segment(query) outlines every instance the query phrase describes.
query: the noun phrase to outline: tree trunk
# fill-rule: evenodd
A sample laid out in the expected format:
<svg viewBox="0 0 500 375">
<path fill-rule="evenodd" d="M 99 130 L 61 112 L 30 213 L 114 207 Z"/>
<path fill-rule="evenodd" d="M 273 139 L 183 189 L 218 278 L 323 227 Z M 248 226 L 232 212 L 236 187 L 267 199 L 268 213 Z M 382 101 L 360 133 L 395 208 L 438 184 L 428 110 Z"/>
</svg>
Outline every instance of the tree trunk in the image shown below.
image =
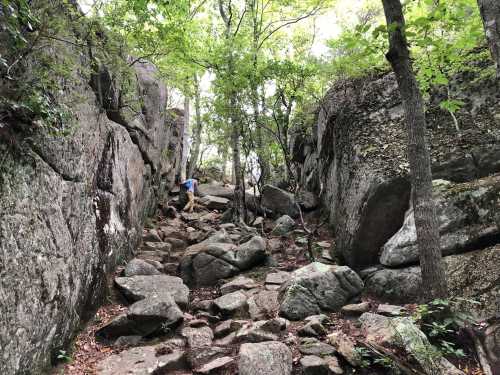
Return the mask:
<svg viewBox="0 0 500 375">
<path fill-rule="evenodd" d="M 253 32 L 252 35 L 253 39 L 252 43 L 252 66 L 253 64 L 251 87 L 251 92 L 253 111 L 253 119 L 256 137 L 256 150 L 260 171 L 260 176 L 258 182 L 259 186 L 266 184 L 270 177 L 270 171 L 269 162 L 267 159 L 263 141 L 262 126 L 260 122 L 259 97 L 258 88 L 258 79 L 257 75 L 258 65 L 258 59 L 260 36 L 259 30 L 262 25 L 260 25 L 256 0 L 251 0 L 248 5 L 251 10 Z"/>
<path fill-rule="evenodd" d="M 478 4 L 483 22 L 486 36 L 492 56 L 496 66 L 497 77 L 500 78 L 500 0 L 478 0 Z"/>
<path fill-rule="evenodd" d="M 189 133 L 190 113 L 189 109 L 190 103 L 189 97 L 186 96 L 184 100 L 184 121 L 183 142 L 182 153 L 181 157 L 180 172 L 181 179 L 182 181 L 186 180 L 187 174 L 187 163 L 189 152 Z"/>
<path fill-rule="evenodd" d="M 233 17 L 228 17 L 222 0 L 218 1 L 219 11 L 225 25 L 225 40 L 229 44 L 227 60 L 227 79 L 229 83 L 227 91 L 225 94 L 228 106 L 228 110 L 231 127 L 231 135 L 233 166 L 233 172 L 235 188 L 234 188 L 233 211 L 233 221 L 236 223 L 244 222 L 245 217 L 245 213 L 243 179 L 240 156 L 241 152 L 240 138 L 241 132 L 239 120 L 236 107 L 237 103 L 237 93 L 234 85 L 235 77 L 235 65 L 233 51 L 233 42 L 235 35 L 233 35 L 232 24 Z M 228 6 L 231 14 L 231 1 Z"/>
<path fill-rule="evenodd" d="M 440 246 L 438 222 L 435 204 L 432 193 L 432 181 L 430 156 L 425 133 L 426 123 L 422 96 L 413 71 L 406 39 L 404 32 L 405 22 L 400 0 L 382 0 L 389 32 L 389 50 L 386 56 L 395 72 L 404 107 L 408 136 L 408 156 L 410 165 L 412 188 L 412 196 L 422 276 L 423 290 L 428 300 L 439 298 L 445 298 L 448 294 Z"/>
<path fill-rule="evenodd" d="M 197 166 L 200 151 L 201 141 L 202 126 L 201 111 L 201 104 L 200 89 L 198 81 L 196 74 L 195 77 L 195 115 L 195 128 L 193 134 L 193 140 L 191 156 L 188 164 L 188 168 L 187 177 L 192 178 Z"/>
</svg>

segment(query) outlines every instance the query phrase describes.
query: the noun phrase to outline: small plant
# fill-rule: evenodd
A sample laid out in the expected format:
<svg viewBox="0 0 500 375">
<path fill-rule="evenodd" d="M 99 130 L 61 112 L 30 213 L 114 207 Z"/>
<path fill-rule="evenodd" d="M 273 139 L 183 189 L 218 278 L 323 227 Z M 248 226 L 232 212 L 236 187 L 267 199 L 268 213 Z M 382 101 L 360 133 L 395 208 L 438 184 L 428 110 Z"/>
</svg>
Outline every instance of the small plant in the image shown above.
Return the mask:
<svg viewBox="0 0 500 375">
<path fill-rule="evenodd" d="M 372 358 L 372 354 L 369 350 L 364 347 L 355 347 L 354 350 L 357 354 L 358 357 L 360 361 L 360 367 L 363 368 L 367 368 L 369 367 L 371 363 L 370 359 Z"/>
<path fill-rule="evenodd" d="M 443 354 L 449 356 L 451 356 L 459 358 L 463 358 L 466 356 L 463 350 L 459 348 L 456 348 L 454 343 L 445 340 L 441 340 L 440 343 L 440 349 Z"/>
<path fill-rule="evenodd" d="M 427 304 L 419 305 L 412 317 L 415 322 L 420 323 L 422 330 L 426 334 L 442 355 L 451 356 L 460 358 L 466 356 L 462 349 L 456 348 L 456 344 L 452 342 L 463 328 L 470 326 L 476 323 L 475 319 L 469 314 L 463 311 L 463 307 L 464 303 L 473 304 L 477 304 L 477 301 L 460 298 L 454 298 L 450 299 L 437 299 Z"/>
<path fill-rule="evenodd" d="M 59 350 L 57 355 L 56 358 L 60 361 L 64 362 L 68 362 L 72 361 L 72 359 L 68 354 L 67 352 L 63 350 Z"/>
</svg>

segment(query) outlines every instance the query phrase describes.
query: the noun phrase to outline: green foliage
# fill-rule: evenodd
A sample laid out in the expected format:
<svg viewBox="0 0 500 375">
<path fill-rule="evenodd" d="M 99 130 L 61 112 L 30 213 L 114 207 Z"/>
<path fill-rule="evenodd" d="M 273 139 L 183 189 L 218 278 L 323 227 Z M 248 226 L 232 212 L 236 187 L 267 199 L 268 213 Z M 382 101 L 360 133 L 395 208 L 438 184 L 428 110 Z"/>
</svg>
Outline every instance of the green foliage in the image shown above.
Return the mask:
<svg viewBox="0 0 500 375">
<path fill-rule="evenodd" d="M 477 301 L 460 298 L 454 298 L 452 299 L 437 299 L 427 304 L 419 305 L 412 317 L 413 320 L 421 324 L 423 332 L 428 336 L 432 343 L 436 345 L 439 351 L 444 355 L 459 357 L 466 356 L 462 349 L 457 348 L 454 342 L 459 334 L 461 329 L 475 324 L 476 320 L 469 313 L 463 312 L 464 303 L 471 304 L 477 304 Z"/>
<path fill-rule="evenodd" d="M 360 361 L 360 368 L 368 368 L 374 365 L 381 366 L 387 369 L 389 369 L 398 374 L 398 367 L 390 357 L 380 355 L 379 353 L 375 353 L 370 350 L 366 348 L 361 346 L 356 346 L 354 350 Z"/>
</svg>

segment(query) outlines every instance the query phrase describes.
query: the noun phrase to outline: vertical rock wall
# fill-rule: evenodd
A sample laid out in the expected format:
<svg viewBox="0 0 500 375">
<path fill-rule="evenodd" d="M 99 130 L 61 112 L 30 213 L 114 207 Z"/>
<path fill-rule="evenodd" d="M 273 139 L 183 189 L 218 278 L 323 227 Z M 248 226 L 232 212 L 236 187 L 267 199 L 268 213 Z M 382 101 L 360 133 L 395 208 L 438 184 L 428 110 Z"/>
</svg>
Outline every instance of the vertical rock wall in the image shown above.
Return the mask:
<svg viewBox="0 0 500 375">
<path fill-rule="evenodd" d="M 135 62 L 128 84 L 127 99 L 134 106 L 124 105 L 125 91 L 111 69 L 99 68 L 97 73 L 84 73 L 91 64 L 92 49 L 81 50 L 68 43 L 53 41 L 48 48 L 53 50 L 55 60 L 60 56 L 71 56 L 74 62 L 59 91 L 53 93 L 56 100 L 64 102 L 70 109 L 71 134 L 51 136 L 49 132 L 37 131 L 27 134 L 21 130 L 23 120 L 2 114 L 0 125 L 0 374 L 39 374 L 50 365 L 51 358 L 72 339 L 81 322 L 89 317 L 106 293 L 106 276 L 114 270 L 115 265 L 131 254 L 140 239 L 144 219 L 156 206 L 166 189 L 172 186 L 177 168 L 179 148 L 183 131 L 178 127 L 183 121 L 176 121 L 166 112 L 167 90 L 157 76 L 156 68 L 149 63 Z M 63 37 L 70 40 L 75 37 L 69 32 Z M 7 95 L 0 86 L 0 95 Z"/>
<path fill-rule="evenodd" d="M 337 82 L 319 105 L 318 119 L 311 137 L 297 141 L 299 155 L 294 155 L 296 160 L 303 161 L 300 169 L 302 186 L 320 193 L 325 209 L 329 212 L 331 224 L 336 238 L 336 254 L 340 254 L 348 265 L 358 268 L 378 263 L 380 249 L 401 226 L 409 203 L 410 187 L 407 176 L 406 139 L 402 105 L 396 81 L 392 73 Z M 500 171 L 500 110 L 498 94 L 493 80 L 476 80 L 472 73 L 454 78 L 450 84 L 452 97 L 466 103 L 457 115 L 462 137 L 455 130 L 452 117 L 446 112 L 439 108 L 440 101 L 446 99 L 445 92 L 433 91 L 427 105 L 428 135 L 430 139 L 434 178 L 441 178 L 456 182 L 470 181 Z M 480 72 L 488 64 L 480 63 L 477 67 Z"/>
</svg>

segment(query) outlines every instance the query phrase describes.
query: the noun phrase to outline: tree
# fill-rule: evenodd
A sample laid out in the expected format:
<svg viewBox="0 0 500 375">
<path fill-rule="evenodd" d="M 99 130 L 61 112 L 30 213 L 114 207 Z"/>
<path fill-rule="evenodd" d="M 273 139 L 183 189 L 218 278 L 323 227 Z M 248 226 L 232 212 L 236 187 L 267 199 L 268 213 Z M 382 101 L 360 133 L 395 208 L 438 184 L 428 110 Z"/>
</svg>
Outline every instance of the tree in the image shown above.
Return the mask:
<svg viewBox="0 0 500 375">
<path fill-rule="evenodd" d="M 195 116 L 195 120 L 192 138 L 193 141 L 191 151 L 190 159 L 189 159 L 187 175 L 191 179 L 196 170 L 200 152 L 202 130 L 203 128 L 201 112 L 201 96 L 199 80 L 196 73 L 194 76 L 194 100 Z"/>
<path fill-rule="evenodd" d="M 189 140 L 190 118 L 190 100 L 188 96 L 185 96 L 184 101 L 184 119 L 183 140 L 182 151 L 180 167 L 180 177 L 181 181 L 185 181 L 188 176 L 187 171 L 187 165 L 189 153 Z"/>
<path fill-rule="evenodd" d="M 492 56 L 496 66 L 497 73 L 497 77 L 500 78 L 500 2 L 497 0 L 478 0 L 478 4 L 483 22 L 486 36 Z"/>
<path fill-rule="evenodd" d="M 239 31 L 246 9 L 242 11 L 239 17 L 235 17 L 237 12 L 231 0 L 226 5 L 224 0 L 218 0 L 219 12 L 225 26 L 224 35 L 226 44 L 224 49 L 226 53 L 225 60 L 225 67 L 224 71 L 225 75 L 225 93 L 226 107 L 229 117 L 231 129 L 231 141 L 234 181 L 235 183 L 233 205 L 233 221 L 238 223 L 243 222 L 245 218 L 244 191 L 243 176 L 241 164 L 241 146 L 240 142 L 241 130 L 241 124 L 238 117 L 236 83 L 235 85 L 236 75 L 234 41 Z"/>
<path fill-rule="evenodd" d="M 408 137 L 408 154 L 412 187 L 412 198 L 420 259 L 423 286 L 427 299 L 443 298 L 447 296 L 447 286 L 441 254 L 438 221 L 436 208 L 432 193 L 432 181 L 430 155 L 425 132 L 426 126 L 423 99 L 414 74 L 405 32 L 405 21 L 402 6 L 400 0 L 382 0 L 389 34 L 389 50 L 386 57 L 395 72 L 404 107 Z"/>
</svg>

